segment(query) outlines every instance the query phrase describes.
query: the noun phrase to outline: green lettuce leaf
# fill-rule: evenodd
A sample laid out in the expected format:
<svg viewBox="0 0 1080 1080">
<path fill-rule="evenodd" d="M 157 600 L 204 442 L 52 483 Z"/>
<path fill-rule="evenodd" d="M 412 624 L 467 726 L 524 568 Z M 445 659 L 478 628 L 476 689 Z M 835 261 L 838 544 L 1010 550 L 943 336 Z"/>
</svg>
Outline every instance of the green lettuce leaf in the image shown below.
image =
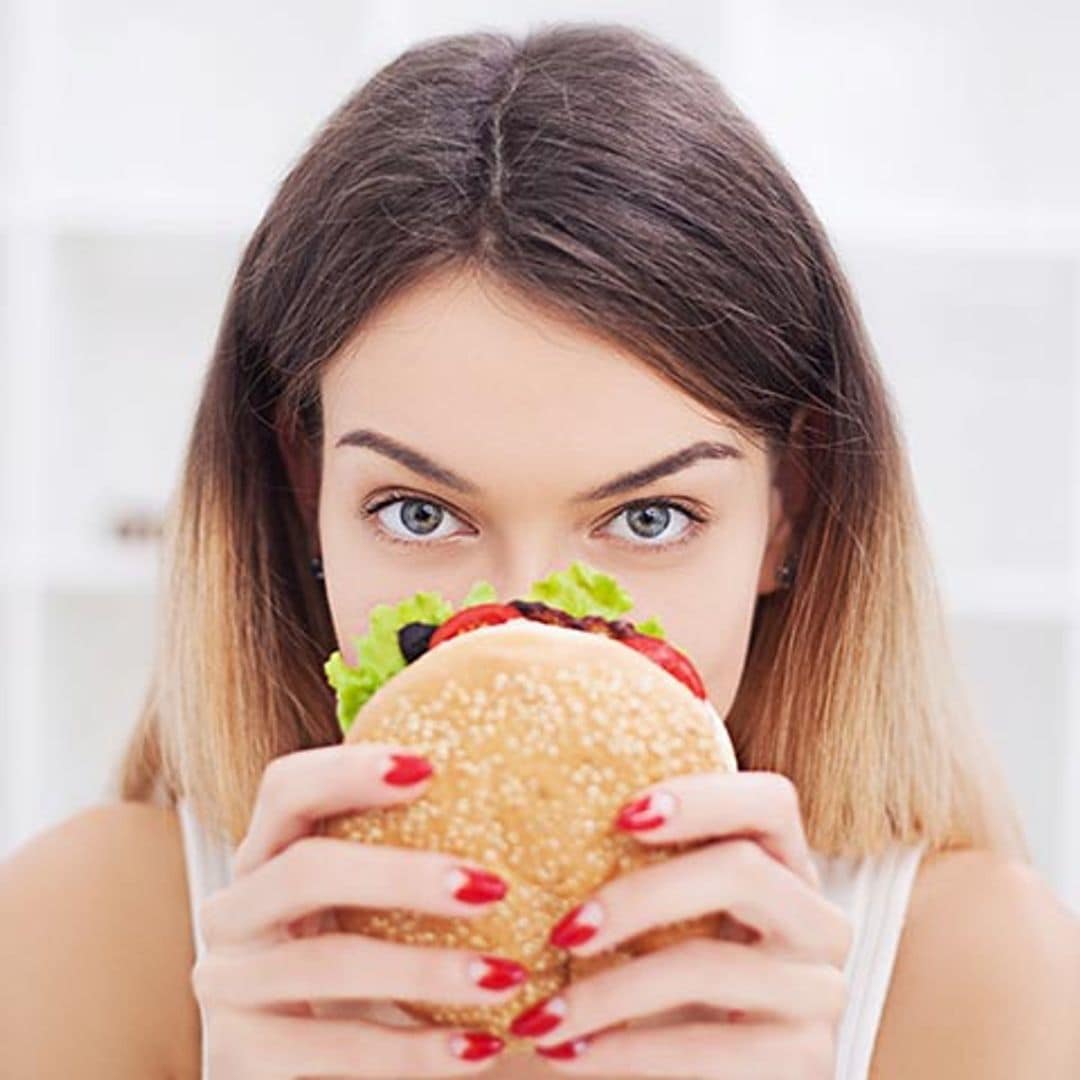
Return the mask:
<svg viewBox="0 0 1080 1080">
<path fill-rule="evenodd" d="M 655 637 L 661 639 L 665 639 L 666 635 L 660 623 L 656 617 L 651 617 L 639 623 L 635 623 L 635 629 L 640 633 Z"/>
<path fill-rule="evenodd" d="M 578 618 L 588 615 L 598 615 L 611 621 L 618 619 L 633 607 L 633 600 L 614 578 L 579 561 L 574 561 L 568 570 L 554 573 L 534 584 L 527 599 L 539 601 L 564 611 Z M 659 638 L 665 638 L 665 632 L 656 618 L 652 617 L 634 625 L 638 631 Z"/>
<path fill-rule="evenodd" d="M 337 720 L 343 733 L 347 733 L 360 709 L 379 688 L 406 665 L 396 635 L 400 628 L 413 621 L 440 625 L 454 614 L 453 606 L 436 592 L 420 592 L 396 605 L 379 604 L 371 612 L 368 634 L 354 639 L 358 663 L 355 667 L 348 665 L 339 651 L 335 651 L 323 666 L 330 685 L 337 691 Z M 542 602 L 578 618 L 588 615 L 597 615 L 610 620 L 618 619 L 633 607 L 632 600 L 611 576 L 575 560 L 568 570 L 554 573 L 534 584 L 525 599 Z M 499 602 L 494 588 L 488 581 L 477 581 L 464 599 L 460 610 L 479 604 Z M 663 639 L 666 634 L 655 616 L 634 624 L 639 632 Z"/>
<path fill-rule="evenodd" d="M 617 583 L 614 578 L 575 560 L 568 570 L 554 573 L 533 584 L 528 599 L 545 603 L 579 618 L 586 615 L 599 615 L 610 620 L 617 619 L 633 606 L 631 598 Z"/>
<path fill-rule="evenodd" d="M 347 733 L 359 710 L 375 691 L 406 665 L 397 637 L 398 630 L 410 622 L 422 622 L 440 625 L 453 614 L 453 606 L 436 592 L 420 592 L 396 605 L 378 604 L 370 614 L 368 634 L 354 639 L 358 664 L 354 667 L 346 663 L 339 650 L 335 650 L 323 667 L 331 686 L 338 692 L 337 719 L 343 733 Z"/>
<path fill-rule="evenodd" d="M 496 590 L 488 581 L 478 581 L 470 590 L 463 601 L 461 611 L 471 606 L 487 603 L 497 603 Z"/>
</svg>

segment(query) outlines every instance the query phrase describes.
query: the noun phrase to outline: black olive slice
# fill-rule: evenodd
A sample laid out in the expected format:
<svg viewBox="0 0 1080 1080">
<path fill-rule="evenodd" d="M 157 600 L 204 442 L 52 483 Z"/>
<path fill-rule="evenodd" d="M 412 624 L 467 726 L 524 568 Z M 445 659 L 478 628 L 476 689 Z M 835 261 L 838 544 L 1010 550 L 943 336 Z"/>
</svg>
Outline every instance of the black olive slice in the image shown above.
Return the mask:
<svg viewBox="0 0 1080 1080">
<path fill-rule="evenodd" d="M 428 650 L 431 638 L 438 625 L 419 622 L 413 622 L 404 625 L 398 631 L 398 643 L 406 663 L 410 663 L 422 655 Z"/>
</svg>

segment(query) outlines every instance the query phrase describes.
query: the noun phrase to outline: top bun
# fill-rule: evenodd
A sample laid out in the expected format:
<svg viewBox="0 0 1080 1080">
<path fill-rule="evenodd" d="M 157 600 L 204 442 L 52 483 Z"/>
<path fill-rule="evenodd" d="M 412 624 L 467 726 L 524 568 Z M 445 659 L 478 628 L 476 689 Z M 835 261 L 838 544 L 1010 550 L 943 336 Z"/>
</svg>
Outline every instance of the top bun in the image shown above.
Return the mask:
<svg viewBox="0 0 1080 1080">
<path fill-rule="evenodd" d="M 442 642 L 397 673 L 362 706 L 344 741 L 403 744 L 428 757 L 436 769 L 424 794 L 405 804 L 372 808 L 325 819 L 318 828 L 325 835 L 360 841 L 449 852 L 506 880 L 509 893 L 483 914 L 456 919 L 407 909 L 336 908 L 341 929 L 397 942 L 474 950 L 515 959 L 532 973 L 514 996 L 496 1006 L 465 1006 L 439 1002 L 395 1001 L 405 1015 L 435 1023 L 487 1030 L 506 1040 L 506 1053 L 530 1049 L 533 1042 L 511 1035 L 507 1025 L 521 1011 L 579 977 L 691 936 L 719 936 L 725 916 L 720 913 L 653 928 L 592 957 L 577 958 L 548 944 L 549 930 L 562 916 L 613 877 L 707 843 L 702 841 L 646 846 L 612 827 L 618 809 L 641 789 L 674 775 L 737 769 L 732 743 L 715 709 L 646 655 L 602 634 L 520 619 L 467 631 Z"/>
</svg>

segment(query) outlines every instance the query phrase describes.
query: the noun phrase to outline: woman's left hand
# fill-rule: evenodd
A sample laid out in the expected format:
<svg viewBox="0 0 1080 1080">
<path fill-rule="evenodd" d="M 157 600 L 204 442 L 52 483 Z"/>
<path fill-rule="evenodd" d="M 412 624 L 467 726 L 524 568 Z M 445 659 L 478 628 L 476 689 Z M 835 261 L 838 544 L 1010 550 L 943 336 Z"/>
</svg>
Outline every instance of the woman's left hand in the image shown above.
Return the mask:
<svg viewBox="0 0 1080 1080">
<path fill-rule="evenodd" d="M 552 941 L 579 956 L 593 955 L 654 926 L 724 911 L 749 930 L 749 944 L 697 936 L 576 981 L 518 1016 L 512 1031 L 538 1039 L 536 1047 L 555 1068 L 566 1072 L 647 1076 L 833 1078 L 835 1068 L 837 1028 L 846 1003 L 844 968 L 853 933 L 845 912 L 825 898 L 806 842 L 795 786 L 780 773 L 749 771 L 696 773 L 668 779 L 641 791 L 627 806 L 640 806 L 647 794 L 653 797 L 631 820 L 663 823 L 629 834 L 646 843 L 709 839 L 716 841 L 613 879 L 563 918 L 552 931 Z M 692 1005 L 712 1006 L 721 1019 L 634 1030 L 610 1030 L 636 1017 Z"/>
</svg>

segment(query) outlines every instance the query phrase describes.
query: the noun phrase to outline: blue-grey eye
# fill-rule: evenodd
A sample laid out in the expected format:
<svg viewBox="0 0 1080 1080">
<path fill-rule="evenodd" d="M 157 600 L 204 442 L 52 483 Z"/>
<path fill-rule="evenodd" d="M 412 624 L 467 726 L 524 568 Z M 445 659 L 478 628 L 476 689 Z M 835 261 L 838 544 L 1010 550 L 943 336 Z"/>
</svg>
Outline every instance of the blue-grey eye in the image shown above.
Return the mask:
<svg viewBox="0 0 1080 1080">
<path fill-rule="evenodd" d="M 368 513 L 375 517 L 381 529 L 392 539 L 401 542 L 424 542 L 431 539 L 443 539 L 453 534 L 453 524 L 457 519 L 447 509 L 436 502 L 419 498 L 398 496 L 370 509 Z M 443 525 L 450 525 L 449 529 L 437 532 Z"/>
<path fill-rule="evenodd" d="M 427 535 L 434 531 L 442 519 L 443 513 L 442 509 L 433 503 L 414 499 L 402 500 L 399 519 L 407 528 L 421 535 Z"/>
<path fill-rule="evenodd" d="M 694 527 L 695 520 L 690 513 L 671 503 L 660 501 L 627 507 L 612 519 L 608 529 L 625 522 L 627 529 L 618 529 L 611 534 L 624 541 L 644 547 L 661 547 L 685 538 Z M 679 530 L 680 518 L 683 526 Z"/>
<path fill-rule="evenodd" d="M 636 507 L 628 511 L 627 520 L 635 534 L 650 539 L 654 539 L 662 534 L 670 522 L 672 517 L 670 507 L 653 504 L 640 507 Z"/>
</svg>

